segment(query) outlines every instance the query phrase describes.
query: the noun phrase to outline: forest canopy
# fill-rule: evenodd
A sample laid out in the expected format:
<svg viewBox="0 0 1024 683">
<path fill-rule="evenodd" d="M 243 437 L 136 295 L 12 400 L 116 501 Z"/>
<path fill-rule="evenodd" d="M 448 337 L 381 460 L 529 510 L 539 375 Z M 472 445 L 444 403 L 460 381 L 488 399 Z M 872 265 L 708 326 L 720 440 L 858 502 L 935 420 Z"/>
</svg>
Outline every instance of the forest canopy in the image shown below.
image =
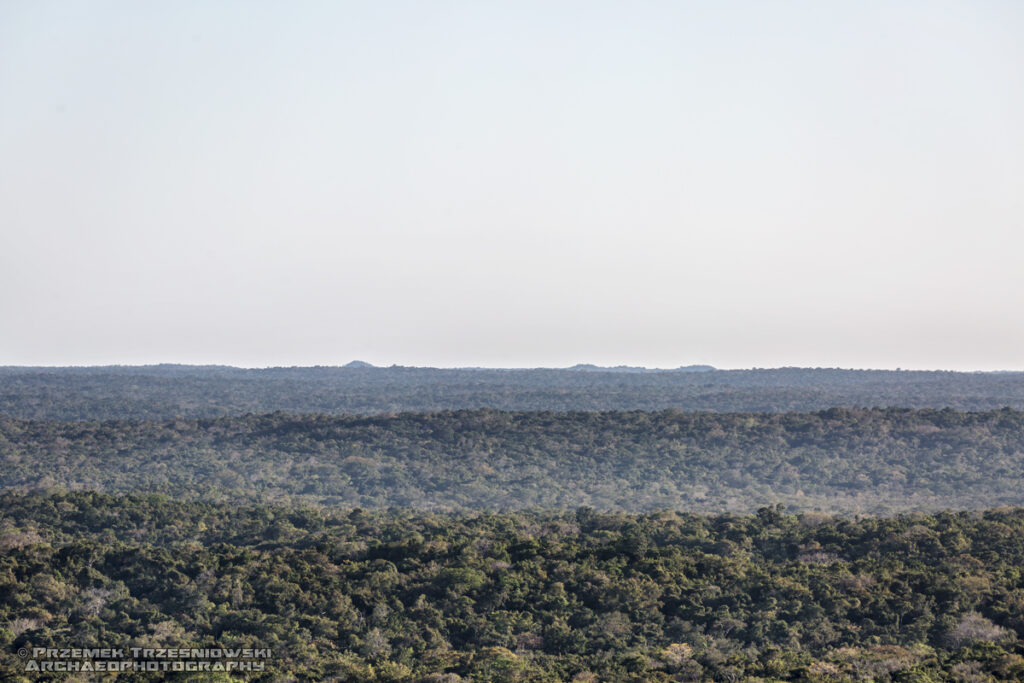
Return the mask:
<svg viewBox="0 0 1024 683">
<path fill-rule="evenodd" d="M 285 368 L 260 371 L 160 366 L 152 368 L 0 369 L 0 678 L 30 681 L 16 652 L 52 647 L 247 648 L 272 650 L 267 669 L 245 678 L 442 683 L 465 681 L 979 681 L 1024 679 L 1024 397 L 1022 375 L 811 370 L 645 372 L 626 370 L 448 371 L 408 368 Z"/>
<path fill-rule="evenodd" d="M 739 370 L 689 369 L 654 371 L 578 366 L 572 369 L 450 369 L 399 367 L 310 367 L 247 369 L 219 366 L 158 365 L 67 368 L 0 367 L 0 415 L 26 419 L 90 420 L 195 418 L 273 412 L 364 415 L 412 411 L 487 409 L 518 411 L 655 411 L 778 412 L 871 407 L 948 408 L 983 410 L 1011 407 L 1024 410 L 1024 373 L 983 373 L 792 368 Z"/>
<path fill-rule="evenodd" d="M 261 647 L 273 650 L 268 671 L 251 677 L 277 681 L 285 672 L 304 680 L 448 682 L 460 681 L 938 680 L 1020 680 L 1024 675 L 1024 583 L 1024 511 L 1010 509 L 853 520 L 765 507 L 753 515 L 705 516 L 664 511 L 650 514 L 601 513 L 587 507 L 564 513 L 464 514 L 182 503 L 160 496 L 113 496 L 84 493 L 6 496 L 0 503 L 0 674 L 18 681 L 23 665 L 13 653 L 19 648 L 60 647 L 72 643 L 157 647 Z"/>
<path fill-rule="evenodd" d="M 11 490 L 82 489 L 122 493 L 153 492 L 185 500 L 253 501 L 371 507 L 403 506 L 437 510 L 595 507 L 631 511 L 662 509 L 751 512 L 761 506 L 782 503 L 793 509 L 858 514 L 1024 504 L 1024 413 L 1008 409 L 979 412 L 898 409 L 856 410 L 838 408 L 811 413 L 685 413 L 677 411 L 582 413 L 468 411 L 374 416 L 268 415 L 158 421 L 50 422 L 0 419 L 0 487 Z"/>
</svg>

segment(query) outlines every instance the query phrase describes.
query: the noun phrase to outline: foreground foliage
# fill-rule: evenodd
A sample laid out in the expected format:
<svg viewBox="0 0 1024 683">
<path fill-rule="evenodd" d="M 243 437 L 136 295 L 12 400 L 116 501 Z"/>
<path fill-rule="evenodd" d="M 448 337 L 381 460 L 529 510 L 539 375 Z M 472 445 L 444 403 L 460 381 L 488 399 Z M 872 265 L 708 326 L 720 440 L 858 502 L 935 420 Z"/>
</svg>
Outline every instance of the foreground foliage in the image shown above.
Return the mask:
<svg viewBox="0 0 1024 683">
<path fill-rule="evenodd" d="M 1024 504 L 1024 413 L 1007 409 L 974 413 L 951 410 L 831 410 L 814 413 L 733 414 L 729 413 L 511 413 L 488 410 L 364 417 L 270 415 L 175 421 L 35 422 L 0 418 L 0 488 L 30 491 L 55 487 L 128 493 L 157 492 L 188 500 L 231 500 L 373 507 L 404 506 L 425 509 L 573 509 L 579 506 L 637 511 L 667 508 L 708 512 L 747 511 L 782 502 L 792 509 L 819 509 L 830 512 L 888 514 L 912 509 L 977 508 Z"/>
<path fill-rule="evenodd" d="M 850 520 L 810 512 L 795 516 L 769 506 L 750 516 L 702 516 L 670 512 L 602 514 L 585 507 L 570 513 L 448 514 L 184 503 L 157 496 L 115 496 L 80 493 L 6 496 L 0 504 L 0 621 L 1 673 L 18 678 L 21 664 L 13 653 L 20 647 L 215 646 L 271 647 L 275 658 L 265 679 L 381 681 L 804 680 L 982 681 L 1024 679 L 1024 509 Z"/>
</svg>

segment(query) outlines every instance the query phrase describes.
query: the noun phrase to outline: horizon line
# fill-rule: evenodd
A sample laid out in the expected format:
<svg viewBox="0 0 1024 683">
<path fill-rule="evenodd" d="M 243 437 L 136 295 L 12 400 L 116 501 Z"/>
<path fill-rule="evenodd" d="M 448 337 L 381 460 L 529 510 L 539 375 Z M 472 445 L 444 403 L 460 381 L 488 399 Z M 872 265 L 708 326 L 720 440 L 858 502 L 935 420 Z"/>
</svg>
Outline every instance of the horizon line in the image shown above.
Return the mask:
<svg viewBox="0 0 1024 683">
<path fill-rule="evenodd" d="M 882 372 L 938 372 L 972 374 L 1017 374 L 1024 373 L 1023 369 L 959 370 L 940 368 L 873 367 L 813 366 L 788 365 L 772 366 L 720 367 L 705 363 L 696 363 L 671 367 L 650 367 L 639 365 L 601 365 L 590 363 L 578 363 L 568 366 L 509 366 L 487 365 L 407 365 L 396 363 L 389 365 L 379 365 L 354 359 L 345 364 L 235 365 L 224 363 L 193 363 L 171 362 L 145 363 L 107 363 L 59 365 L 55 364 L 0 364 L 0 369 L 7 370 L 15 369 L 20 370 L 40 369 L 53 370 L 118 368 L 124 369 L 170 367 L 193 368 L 219 368 L 239 370 L 320 369 L 408 369 L 510 371 L 559 370 L 585 372 L 615 371 L 622 372 L 672 372 L 687 371 L 696 373 L 705 372 L 732 372 L 786 370 L 816 370 Z"/>
</svg>

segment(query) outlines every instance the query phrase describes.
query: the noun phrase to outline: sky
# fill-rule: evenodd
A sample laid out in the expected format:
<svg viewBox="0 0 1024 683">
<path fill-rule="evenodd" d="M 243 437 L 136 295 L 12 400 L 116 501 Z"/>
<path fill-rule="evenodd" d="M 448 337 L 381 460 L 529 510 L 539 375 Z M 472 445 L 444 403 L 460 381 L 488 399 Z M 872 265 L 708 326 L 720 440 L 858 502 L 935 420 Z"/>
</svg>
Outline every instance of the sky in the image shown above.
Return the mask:
<svg viewBox="0 0 1024 683">
<path fill-rule="evenodd" d="M 406 1 L 0 0 L 0 365 L 215 363 L 248 366 L 342 364 L 356 358 L 382 365 L 557 367 L 581 363 L 667 367 L 703 363 L 729 368 L 790 366 L 985 370 L 1024 368 L 1024 2 L 863 1 Z"/>
</svg>

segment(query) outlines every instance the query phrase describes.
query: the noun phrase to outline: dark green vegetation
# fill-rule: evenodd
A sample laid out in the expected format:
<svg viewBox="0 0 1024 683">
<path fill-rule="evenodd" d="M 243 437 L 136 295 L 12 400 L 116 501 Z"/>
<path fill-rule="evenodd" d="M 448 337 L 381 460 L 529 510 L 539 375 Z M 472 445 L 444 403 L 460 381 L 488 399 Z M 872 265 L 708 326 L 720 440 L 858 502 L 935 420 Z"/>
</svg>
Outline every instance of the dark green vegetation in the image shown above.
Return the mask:
<svg viewBox="0 0 1024 683">
<path fill-rule="evenodd" d="M 19 647 L 271 647 L 274 654 L 263 680 L 426 681 L 834 680 L 949 681 L 1024 680 L 1024 507 L 1024 489 L 1024 374 L 800 370 L 646 372 L 634 368 L 514 371 L 352 367 L 254 370 L 160 366 L 148 368 L 0 369 L 0 679 L 23 676 Z"/>
<path fill-rule="evenodd" d="M 157 492 L 188 500 L 253 501 L 375 507 L 404 506 L 425 509 L 573 509 L 578 506 L 639 511 L 663 508 L 699 511 L 749 511 L 780 501 L 792 509 L 818 509 L 849 514 L 1024 505 L 1024 413 L 1007 409 L 975 413 L 950 410 L 831 410 L 814 413 L 734 414 L 712 413 L 515 413 L 479 411 L 364 417 L 266 415 L 176 421 L 40 422 L 0 419 L 0 486 L 4 489 L 85 489 L 112 492 Z"/>
<path fill-rule="evenodd" d="M 673 409 L 736 412 L 814 411 L 836 406 L 991 409 L 1007 406 L 1024 410 L 1024 373 L 904 372 L 789 368 L 772 370 L 631 372 L 588 368 L 555 370 L 446 370 L 402 367 L 288 368 L 249 370 L 228 367 L 150 366 L 144 367 L 74 368 L 0 368 L 0 415 L 29 419 L 92 420 L 115 419 L 160 419 L 276 412 L 354 414 L 471 409 L 586 411 Z"/>
<path fill-rule="evenodd" d="M 755 515 L 706 517 L 668 512 L 639 515 L 594 512 L 444 515 L 419 512 L 306 509 L 173 502 L 165 498 L 74 493 L 50 495 L 7 495 L 0 504 L 0 609 L 1 673 L 17 679 L 23 663 L 14 653 L 19 647 L 116 646 L 269 646 L 275 653 L 265 680 L 278 680 L 284 671 L 301 680 L 408 681 L 850 680 L 945 681 L 1021 680 L 1024 671 L 1024 509 L 850 520 L 764 508 Z"/>
</svg>

